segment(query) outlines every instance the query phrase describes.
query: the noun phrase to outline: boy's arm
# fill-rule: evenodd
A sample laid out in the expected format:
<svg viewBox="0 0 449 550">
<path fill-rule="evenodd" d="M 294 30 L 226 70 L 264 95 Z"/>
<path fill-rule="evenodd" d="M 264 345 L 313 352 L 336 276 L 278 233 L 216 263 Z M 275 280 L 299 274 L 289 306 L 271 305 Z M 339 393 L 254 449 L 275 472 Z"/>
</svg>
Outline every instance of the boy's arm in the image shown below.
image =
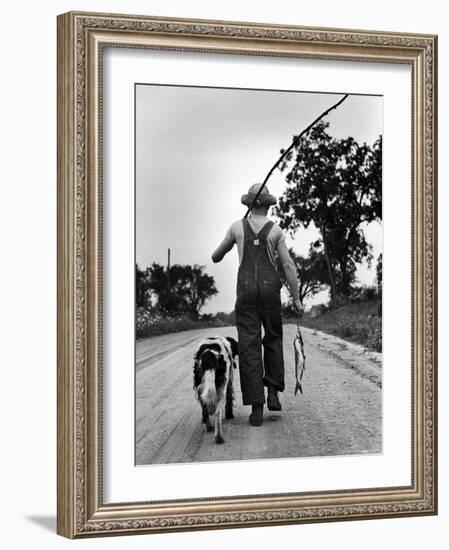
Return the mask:
<svg viewBox="0 0 449 550">
<path fill-rule="evenodd" d="M 224 239 L 213 253 L 212 256 L 212 262 L 216 263 L 220 262 L 226 254 L 228 252 L 233 248 L 234 242 L 231 236 L 229 229 Z"/>
<path fill-rule="evenodd" d="M 288 286 L 294 302 L 295 306 L 299 311 L 303 311 L 303 307 L 299 299 L 298 284 L 296 269 L 295 265 L 291 258 L 286 245 L 285 241 L 278 242 L 277 250 L 279 257 L 281 263 L 287 280 Z"/>
</svg>

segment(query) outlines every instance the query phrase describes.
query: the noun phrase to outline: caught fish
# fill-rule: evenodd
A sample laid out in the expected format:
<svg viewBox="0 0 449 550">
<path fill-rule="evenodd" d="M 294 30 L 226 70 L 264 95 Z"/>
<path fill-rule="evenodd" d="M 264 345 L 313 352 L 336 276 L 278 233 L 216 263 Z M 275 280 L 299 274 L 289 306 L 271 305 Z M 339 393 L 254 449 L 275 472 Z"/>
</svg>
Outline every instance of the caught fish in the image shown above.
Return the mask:
<svg viewBox="0 0 449 550">
<path fill-rule="evenodd" d="M 303 394 L 301 382 L 305 369 L 305 362 L 304 345 L 302 335 L 298 324 L 296 335 L 293 342 L 294 347 L 295 359 L 295 373 L 296 383 L 294 393 L 296 395 L 298 390 Z"/>
</svg>

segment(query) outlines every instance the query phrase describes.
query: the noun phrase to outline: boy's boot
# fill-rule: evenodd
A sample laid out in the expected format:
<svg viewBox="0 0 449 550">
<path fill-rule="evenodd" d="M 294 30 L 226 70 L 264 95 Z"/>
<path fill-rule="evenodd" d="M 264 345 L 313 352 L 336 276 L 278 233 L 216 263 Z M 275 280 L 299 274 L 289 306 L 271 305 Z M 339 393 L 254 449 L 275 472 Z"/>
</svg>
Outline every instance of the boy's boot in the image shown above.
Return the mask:
<svg viewBox="0 0 449 550">
<path fill-rule="evenodd" d="M 249 421 L 251 425 L 256 426 L 261 426 L 263 422 L 263 404 L 253 404 L 252 407 L 252 412 L 249 417 Z"/>
<path fill-rule="evenodd" d="M 282 407 L 278 397 L 278 393 L 276 389 L 271 385 L 268 385 L 267 405 L 269 410 L 272 411 L 281 411 Z"/>
</svg>

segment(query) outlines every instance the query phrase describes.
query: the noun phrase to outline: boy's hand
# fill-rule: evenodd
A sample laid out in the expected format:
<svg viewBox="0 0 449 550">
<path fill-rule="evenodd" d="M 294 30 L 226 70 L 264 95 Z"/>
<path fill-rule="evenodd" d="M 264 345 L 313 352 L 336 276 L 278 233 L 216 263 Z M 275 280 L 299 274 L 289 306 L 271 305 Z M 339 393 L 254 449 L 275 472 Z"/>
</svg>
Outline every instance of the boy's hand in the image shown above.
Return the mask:
<svg viewBox="0 0 449 550">
<path fill-rule="evenodd" d="M 294 305 L 299 314 L 303 313 L 304 312 L 304 308 L 299 299 L 299 298 L 293 300 Z"/>
</svg>

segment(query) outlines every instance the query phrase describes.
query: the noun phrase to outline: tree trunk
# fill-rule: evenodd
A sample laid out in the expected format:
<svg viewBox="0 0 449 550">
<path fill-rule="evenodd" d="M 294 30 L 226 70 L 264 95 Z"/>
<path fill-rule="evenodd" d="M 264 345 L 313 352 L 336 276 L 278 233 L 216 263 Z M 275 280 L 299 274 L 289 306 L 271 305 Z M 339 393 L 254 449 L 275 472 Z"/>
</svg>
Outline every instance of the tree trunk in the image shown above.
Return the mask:
<svg viewBox="0 0 449 550">
<path fill-rule="evenodd" d="M 351 282 L 349 277 L 347 268 L 347 264 L 345 261 L 345 259 L 341 259 L 339 263 L 342 276 L 341 283 L 341 289 L 344 296 L 348 298 L 350 294 L 350 284 Z"/>
<path fill-rule="evenodd" d="M 324 253 L 328 270 L 330 288 L 331 296 L 331 301 L 334 301 L 336 297 L 336 286 L 331 263 L 327 248 L 326 241 L 326 235 L 325 226 L 323 226 L 322 229 L 323 243 Z"/>
</svg>

